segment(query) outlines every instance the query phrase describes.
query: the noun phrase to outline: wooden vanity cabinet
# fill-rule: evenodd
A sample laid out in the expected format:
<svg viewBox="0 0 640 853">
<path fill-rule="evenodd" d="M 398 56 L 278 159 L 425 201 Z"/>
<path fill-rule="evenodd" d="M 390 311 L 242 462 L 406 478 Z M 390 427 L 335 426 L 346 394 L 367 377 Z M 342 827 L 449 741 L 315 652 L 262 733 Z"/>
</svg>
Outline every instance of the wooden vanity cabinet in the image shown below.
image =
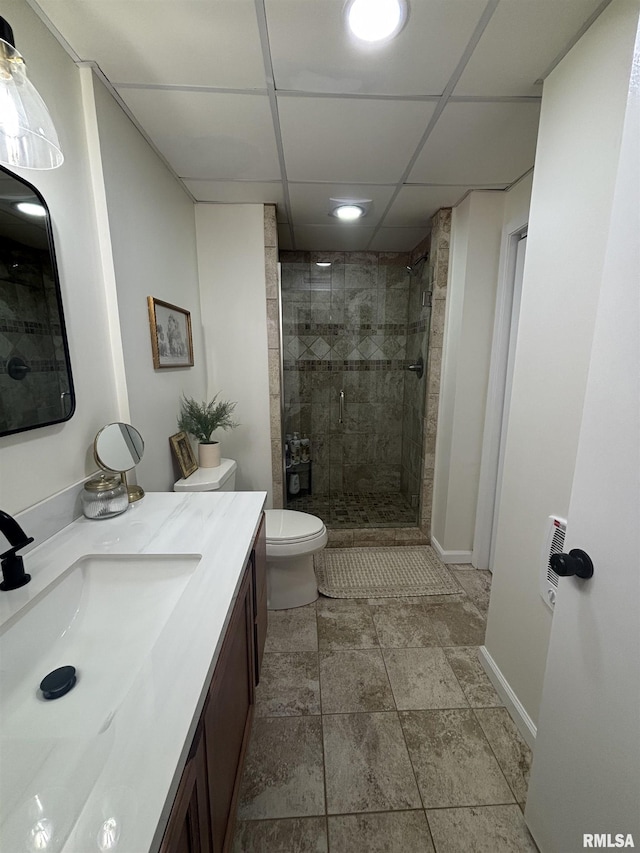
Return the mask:
<svg viewBox="0 0 640 853">
<path fill-rule="evenodd" d="M 209 807 L 207 783 L 206 758 L 202 724 L 199 724 L 182 776 L 169 821 L 159 853 L 203 853 L 212 849 L 210 836 Z"/>
<path fill-rule="evenodd" d="M 251 554 L 246 564 L 236 601 L 228 624 L 203 711 L 172 809 L 159 853 L 227 853 L 231 848 L 243 764 L 250 733 L 255 693 L 266 634 L 266 549 L 263 517 Z"/>
<path fill-rule="evenodd" d="M 212 839 L 212 850 L 217 853 L 230 847 L 224 842 L 228 832 L 232 831 L 244 755 L 250 732 L 255 686 L 254 623 L 250 566 L 246 572 L 215 671 L 208 699 L 203 714 L 204 721 L 209 792 L 209 809 Z"/>
</svg>

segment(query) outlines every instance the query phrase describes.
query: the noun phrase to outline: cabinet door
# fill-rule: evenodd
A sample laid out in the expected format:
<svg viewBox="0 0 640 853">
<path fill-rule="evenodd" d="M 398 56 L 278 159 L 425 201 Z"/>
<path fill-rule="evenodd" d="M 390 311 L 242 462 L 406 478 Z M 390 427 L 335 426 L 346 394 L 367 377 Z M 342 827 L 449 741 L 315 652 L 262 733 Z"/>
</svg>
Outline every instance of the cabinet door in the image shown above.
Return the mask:
<svg viewBox="0 0 640 853">
<path fill-rule="evenodd" d="M 211 820 L 212 850 L 216 853 L 229 850 L 231 845 L 239 785 L 245 750 L 249 738 L 254 691 L 254 627 L 252 585 L 252 572 L 247 567 L 214 674 L 210 693 L 204 714 L 206 751 L 209 786 L 209 804 Z"/>
<path fill-rule="evenodd" d="M 210 853 L 209 807 L 206 772 L 206 759 L 202 725 L 199 725 L 183 773 L 160 849 L 160 853 Z"/>
<path fill-rule="evenodd" d="M 260 670 L 266 639 L 268 614 L 267 607 L 266 558 L 266 544 L 265 521 L 264 514 L 255 540 L 251 558 L 252 562 L 254 598 L 254 629 L 255 659 L 255 677 L 256 685 L 259 681 Z"/>
</svg>

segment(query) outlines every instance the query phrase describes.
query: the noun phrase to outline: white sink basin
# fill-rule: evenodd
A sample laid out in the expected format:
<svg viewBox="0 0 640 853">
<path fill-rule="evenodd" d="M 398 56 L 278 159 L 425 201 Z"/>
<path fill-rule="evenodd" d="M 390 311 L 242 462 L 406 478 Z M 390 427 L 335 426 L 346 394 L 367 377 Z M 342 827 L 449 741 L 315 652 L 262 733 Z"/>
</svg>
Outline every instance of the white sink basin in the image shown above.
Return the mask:
<svg viewBox="0 0 640 853">
<path fill-rule="evenodd" d="M 84 557 L 71 566 L 61 577 L 0 631 L 0 737 L 37 739 L 92 738 L 106 731 L 142 666 L 149 660 L 153 647 L 172 613 L 200 559 L 200 555 L 99 555 Z M 69 693 L 55 700 L 45 700 L 39 688 L 40 681 L 51 671 L 68 664 L 77 669 L 77 683 Z M 159 683 L 158 690 L 167 686 Z"/>
</svg>

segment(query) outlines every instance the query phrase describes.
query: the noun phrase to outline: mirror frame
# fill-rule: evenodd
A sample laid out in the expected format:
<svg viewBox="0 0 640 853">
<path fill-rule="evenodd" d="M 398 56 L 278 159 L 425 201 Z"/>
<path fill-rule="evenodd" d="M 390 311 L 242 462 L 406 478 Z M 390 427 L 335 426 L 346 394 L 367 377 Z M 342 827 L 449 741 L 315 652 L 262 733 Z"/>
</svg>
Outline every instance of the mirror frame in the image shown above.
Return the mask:
<svg viewBox="0 0 640 853">
<path fill-rule="evenodd" d="M 46 211 L 45 227 L 51 266 L 51 271 L 55 286 L 55 291 L 64 356 L 66 362 L 71 406 L 68 414 L 56 419 L 4 431 L 0 430 L 0 437 L 11 435 L 66 422 L 72 418 L 76 410 L 76 398 L 67 333 L 62 300 L 61 284 L 55 250 L 52 222 L 50 211 L 45 199 L 39 190 L 32 184 L 21 176 L 0 165 L 0 170 L 21 183 L 31 191 Z"/>
</svg>

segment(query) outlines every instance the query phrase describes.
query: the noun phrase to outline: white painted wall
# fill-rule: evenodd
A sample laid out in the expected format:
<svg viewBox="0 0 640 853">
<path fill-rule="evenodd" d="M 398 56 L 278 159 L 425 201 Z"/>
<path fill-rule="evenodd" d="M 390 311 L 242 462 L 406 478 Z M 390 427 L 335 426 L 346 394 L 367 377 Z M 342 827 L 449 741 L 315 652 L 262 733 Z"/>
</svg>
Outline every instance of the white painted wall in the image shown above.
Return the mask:
<svg viewBox="0 0 640 853">
<path fill-rule="evenodd" d="M 12 24 L 18 48 L 27 60 L 30 76 L 49 107 L 58 131 L 65 158 L 62 168 L 48 172 L 21 170 L 22 175 L 43 193 L 51 212 L 77 403 L 75 415 L 66 423 L 0 438 L 0 507 L 11 513 L 16 513 L 81 480 L 95 469 L 90 448 L 96 432 L 104 424 L 119 417 L 101 268 L 91 182 L 89 173 L 79 76 L 75 65 L 26 4 L 20 0 L 5 0 L 1 14 Z"/>
<path fill-rule="evenodd" d="M 272 505 L 271 449 L 270 432 L 264 244 L 264 210 L 262 205 L 214 205 L 200 204 L 195 207 L 201 301 L 207 366 L 207 399 L 220 391 L 220 399 L 238 401 L 234 418 L 242 424 L 234 430 L 214 432 L 214 437 L 221 441 L 223 456 L 238 462 L 237 490 L 268 490 L 268 506 Z"/>
<path fill-rule="evenodd" d="M 442 380 L 435 462 L 432 534 L 436 548 L 449 562 L 469 562 L 473 544 L 488 379 L 505 194 L 497 192 L 472 192 L 452 213 L 450 269 L 443 355 Z"/>
<path fill-rule="evenodd" d="M 201 399 L 205 395 L 206 368 L 200 307 L 195 228 L 195 210 L 193 202 L 99 80 L 93 75 L 96 116 L 117 293 L 117 304 L 124 359 L 131 422 L 141 433 L 145 442 L 144 458 L 136 470 L 137 481 L 148 491 L 172 490 L 175 476 L 168 437 L 178 431 L 177 418 L 181 393 Z M 185 309 L 191 313 L 195 363 L 193 367 L 153 370 L 147 303 L 149 295 Z"/>
<path fill-rule="evenodd" d="M 538 594 L 538 575 L 545 517 L 552 513 L 566 515 L 572 483 L 590 353 L 610 215 L 638 9 L 636 0 L 620 0 L 611 4 L 545 82 L 534 175 L 519 330 L 509 422 L 486 647 L 493 661 L 526 713 L 537 722 L 548 643 L 551 615 Z"/>
</svg>

